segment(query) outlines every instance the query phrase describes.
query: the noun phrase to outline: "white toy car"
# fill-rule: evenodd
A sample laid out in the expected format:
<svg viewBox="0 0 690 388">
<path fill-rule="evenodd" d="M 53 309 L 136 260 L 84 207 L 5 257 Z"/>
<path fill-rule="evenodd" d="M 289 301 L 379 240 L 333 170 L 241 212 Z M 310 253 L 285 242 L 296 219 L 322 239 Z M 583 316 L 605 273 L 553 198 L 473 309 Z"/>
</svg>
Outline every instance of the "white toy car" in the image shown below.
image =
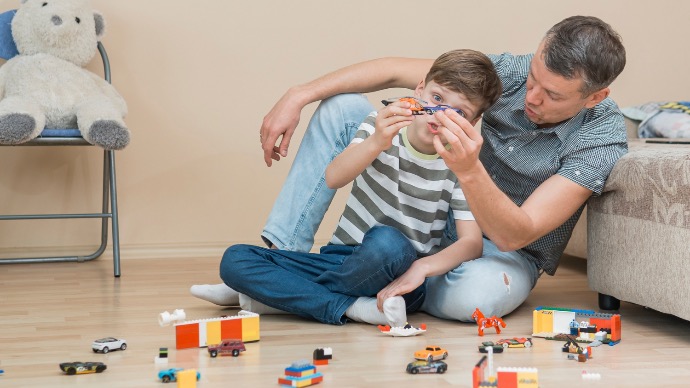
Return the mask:
<svg viewBox="0 0 690 388">
<path fill-rule="evenodd" d="M 98 352 L 107 353 L 112 350 L 126 350 L 127 346 L 126 340 L 122 339 L 118 339 L 111 337 L 103 338 L 97 340 L 93 342 L 92 347 L 93 351 L 97 353 Z"/>
</svg>

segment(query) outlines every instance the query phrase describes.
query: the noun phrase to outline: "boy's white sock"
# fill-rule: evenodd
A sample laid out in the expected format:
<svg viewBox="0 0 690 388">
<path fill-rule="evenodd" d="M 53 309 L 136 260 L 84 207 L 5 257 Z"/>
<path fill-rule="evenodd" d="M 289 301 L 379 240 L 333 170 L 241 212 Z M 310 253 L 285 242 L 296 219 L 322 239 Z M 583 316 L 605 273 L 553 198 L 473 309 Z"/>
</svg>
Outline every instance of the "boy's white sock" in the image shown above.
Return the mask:
<svg viewBox="0 0 690 388">
<path fill-rule="evenodd" d="M 345 312 L 345 316 L 355 321 L 368 323 L 376 325 L 383 325 L 387 324 L 393 327 L 401 327 L 405 325 L 407 321 L 405 300 L 400 296 L 396 296 L 384 300 L 383 307 L 384 312 L 379 311 L 377 307 L 377 301 L 375 297 L 359 297 Z"/>
<path fill-rule="evenodd" d="M 208 284 L 202 285 L 193 285 L 190 289 L 191 294 L 196 297 L 221 306 L 237 306 L 239 303 L 239 293 L 235 291 L 222 282 L 221 284 L 209 285 Z"/>
<path fill-rule="evenodd" d="M 244 294 L 239 294 L 239 304 L 242 310 L 249 311 L 258 314 L 276 315 L 283 314 L 290 314 L 290 313 L 268 306 L 257 301 L 251 298 Z"/>
</svg>

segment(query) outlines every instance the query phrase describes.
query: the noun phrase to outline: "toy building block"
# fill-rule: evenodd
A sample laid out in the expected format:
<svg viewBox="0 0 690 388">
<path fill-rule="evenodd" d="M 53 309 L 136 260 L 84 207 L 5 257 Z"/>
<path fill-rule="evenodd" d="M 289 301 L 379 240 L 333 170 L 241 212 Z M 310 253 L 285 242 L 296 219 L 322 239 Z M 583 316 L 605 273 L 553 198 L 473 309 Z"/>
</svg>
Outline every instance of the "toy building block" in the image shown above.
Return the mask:
<svg viewBox="0 0 690 388">
<path fill-rule="evenodd" d="M 318 348 L 314 350 L 313 355 L 313 365 L 328 365 L 330 360 L 332 359 L 332 348 L 329 347 L 325 348 Z"/>
<path fill-rule="evenodd" d="M 536 368 L 514 368 L 498 367 L 494 376 L 493 369 L 493 352 L 492 347 L 487 347 L 487 355 L 482 357 L 473 370 L 473 388 L 485 388 L 489 387 L 498 388 L 538 388 L 538 372 Z"/>
<path fill-rule="evenodd" d="M 278 382 L 281 386 L 296 387 L 304 387 L 320 383 L 323 379 L 323 375 L 319 372 L 316 371 L 316 367 L 312 364 L 305 360 L 303 360 L 294 362 L 291 366 L 285 368 L 285 376 L 278 378 Z"/>
<path fill-rule="evenodd" d="M 601 380 L 601 374 L 597 373 L 590 373 L 583 370 L 582 373 L 582 379 L 585 380 Z"/>
<path fill-rule="evenodd" d="M 177 322 L 174 325 L 176 333 L 176 349 L 182 349 L 200 347 L 205 347 L 211 344 L 217 344 L 226 338 L 235 338 L 245 342 L 254 342 L 260 340 L 260 322 L 259 315 L 251 312 L 242 310 L 235 316 L 226 316 L 215 318 Z"/>
<path fill-rule="evenodd" d="M 538 380 L 538 370 L 535 368 L 524 368 L 500 367 L 497 370 L 497 388 L 506 388 L 513 387 L 528 388 L 532 387 L 537 388 L 539 387 Z"/>
<path fill-rule="evenodd" d="M 160 326 L 166 326 L 176 322 L 180 322 L 186 320 L 186 315 L 183 309 L 176 309 L 172 314 L 167 311 L 163 312 L 164 313 L 159 314 L 159 318 L 158 320 Z"/>
<path fill-rule="evenodd" d="M 426 324 L 421 324 L 419 328 L 416 328 L 408 324 L 404 325 L 406 326 L 400 327 L 391 327 L 388 325 L 378 325 L 378 329 L 383 333 L 395 337 L 402 337 L 415 336 L 426 332 Z"/>
<path fill-rule="evenodd" d="M 489 317 L 485 317 L 483 313 L 477 307 L 475 311 L 471 317 L 475 320 L 478 326 L 478 335 L 483 337 L 485 328 L 494 327 L 497 334 L 501 334 L 501 327 L 505 328 L 506 326 L 505 322 L 502 319 L 495 316 Z"/>
<path fill-rule="evenodd" d="M 197 376 L 196 369 L 185 369 L 177 372 L 177 388 L 196 388 L 196 382 Z"/>
<path fill-rule="evenodd" d="M 162 347 L 160 348 L 159 349 L 159 354 L 158 356 L 154 358 L 154 363 L 157 364 L 167 364 L 168 362 L 168 348 L 166 347 Z"/>
<path fill-rule="evenodd" d="M 598 313 L 592 310 L 583 310 L 562 308 L 546 307 L 539 307 L 533 311 L 533 336 L 561 340 L 560 334 L 570 334 L 578 336 L 578 342 L 591 342 L 596 340 L 613 345 L 621 341 L 621 318 L 619 314 Z M 606 338 L 601 338 L 601 331 L 606 332 Z"/>
</svg>

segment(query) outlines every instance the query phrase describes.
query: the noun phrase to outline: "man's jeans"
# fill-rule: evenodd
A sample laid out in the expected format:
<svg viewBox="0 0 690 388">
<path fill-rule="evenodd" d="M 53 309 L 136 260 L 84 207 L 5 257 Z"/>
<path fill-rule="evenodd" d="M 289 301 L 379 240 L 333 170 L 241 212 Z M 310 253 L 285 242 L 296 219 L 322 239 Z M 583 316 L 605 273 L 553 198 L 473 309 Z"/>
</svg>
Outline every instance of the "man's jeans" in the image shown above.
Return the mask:
<svg viewBox="0 0 690 388">
<path fill-rule="evenodd" d="M 325 170 L 330 161 L 349 144 L 361 122 L 374 108 L 363 95 L 355 94 L 341 94 L 322 101 L 309 124 L 286 181 L 274 205 L 261 237 L 271 242 L 280 249 L 299 252 L 308 252 L 312 247 L 315 234 L 336 192 L 325 185 Z M 465 263 L 448 273 L 427 280 L 427 294 L 422 310 L 438 317 L 472 322 L 471 315 L 478 306 L 486 316 L 502 316 L 511 312 L 525 300 L 539 277 L 539 271 L 534 263 L 517 252 L 501 252 L 490 240 L 484 239 L 484 251 L 481 258 Z M 457 240 L 454 222 L 450 216 L 446 232 L 446 245 Z"/>
<path fill-rule="evenodd" d="M 360 297 L 371 297 L 406 271 L 417 258 L 415 249 L 406 237 L 396 229 L 388 226 L 376 226 L 365 233 L 361 246 L 329 245 L 322 247 L 320 254 L 271 249 L 249 245 L 235 245 L 226 250 L 220 266 L 221 279 L 231 288 L 271 307 L 330 324 L 342 324 L 346 322 L 345 311 Z M 403 297 L 410 312 L 419 308 L 424 298 L 424 284 Z"/>
</svg>

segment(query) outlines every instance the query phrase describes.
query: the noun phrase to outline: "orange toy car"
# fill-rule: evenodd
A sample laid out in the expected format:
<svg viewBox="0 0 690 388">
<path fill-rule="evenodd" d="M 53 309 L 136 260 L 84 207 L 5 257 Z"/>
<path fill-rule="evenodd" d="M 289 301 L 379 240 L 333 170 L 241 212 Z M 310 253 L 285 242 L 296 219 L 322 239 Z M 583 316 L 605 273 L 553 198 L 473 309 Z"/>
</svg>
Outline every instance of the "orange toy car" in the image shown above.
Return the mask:
<svg viewBox="0 0 690 388">
<path fill-rule="evenodd" d="M 421 350 L 414 353 L 414 358 L 420 360 L 425 360 L 429 362 L 438 360 L 442 360 L 447 358 L 448 354 L 447 350 L 444 349 L 438 346 L 428 346 L 423 350 Z"/>
</svg>

